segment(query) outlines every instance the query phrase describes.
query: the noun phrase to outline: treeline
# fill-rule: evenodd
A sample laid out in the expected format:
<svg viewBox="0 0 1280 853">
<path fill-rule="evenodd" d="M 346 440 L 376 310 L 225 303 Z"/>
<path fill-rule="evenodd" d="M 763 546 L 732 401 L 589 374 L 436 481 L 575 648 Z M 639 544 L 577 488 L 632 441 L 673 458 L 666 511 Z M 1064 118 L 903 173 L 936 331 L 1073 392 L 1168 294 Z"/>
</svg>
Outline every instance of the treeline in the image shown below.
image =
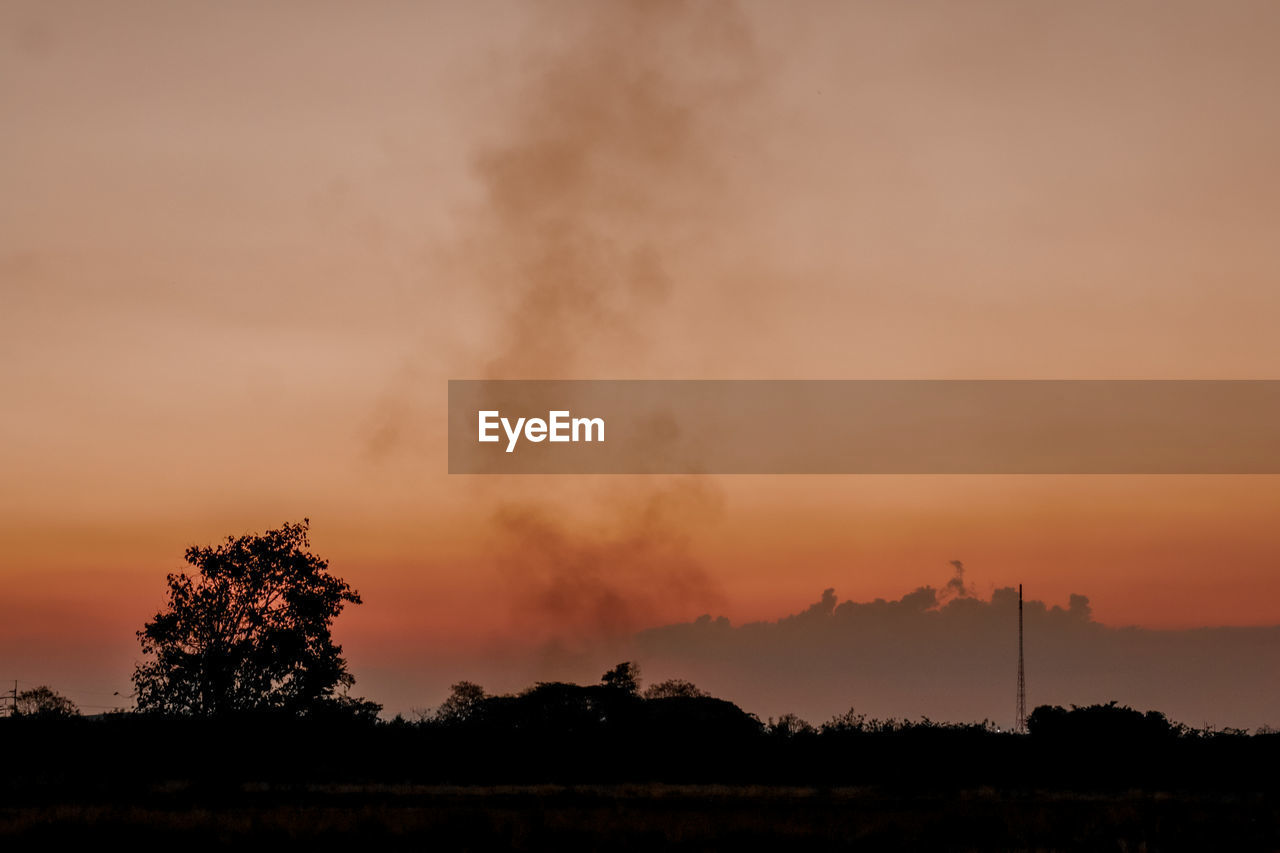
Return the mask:
<svg viewBox="0 0 1280 853">
<path fill-rule="evenodd" d="M 686 682 L 668 681 L 641 691 L 636 667 L 621 663 L 594 685 L 542 682 L 516 694 L 490 695 L 475 683 L 459 682 L 443 705 L 414 719 L 381 720 L 363 710 L 293 715 L 275 711 L 210 716 L 116 713 L 93 718 L 33 714 L 0 721 L 0 734 L 9 757 L 8 793 L 17 796 L 51 786 L 125 790 L 132 784 L 211 785 L 353 783 L 449 783 L 453 784 L 614 782 L 749 783 L 800 785 L 888 785 L 916 790 L 962 786 L 1256 790 L 1280 787 L 1272 770 L 1280 754 L 1280 735 L 1194 729 L 1170 721 L 1158 711 L 1141 712 L 1115 703 L 1068 708 L 1040 706 L 1029 716 L 1029 735 L 1012 734 L 991 724 L 869 719 L 852 711 L 815 726 L 793 716 L 763 720 Z"/>
</svg>

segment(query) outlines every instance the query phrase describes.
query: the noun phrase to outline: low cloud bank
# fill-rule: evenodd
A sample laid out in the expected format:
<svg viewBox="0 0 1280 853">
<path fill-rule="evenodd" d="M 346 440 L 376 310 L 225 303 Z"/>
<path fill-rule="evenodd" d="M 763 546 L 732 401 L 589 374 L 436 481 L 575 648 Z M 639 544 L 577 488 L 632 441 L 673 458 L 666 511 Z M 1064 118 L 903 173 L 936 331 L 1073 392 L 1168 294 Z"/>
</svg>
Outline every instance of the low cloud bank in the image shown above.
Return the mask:
<svg viewBox="0 0 1280 853">
<path fill-rule="evenodd" d="M 644 630 L 633 636 L 630 649 L 651 681 L 678 675 L 765 717 L 794 711 L 816 723 L 853 707 L 870 715 L 961 721 L 989 719 L 1002 726 L 1012 724 L 1016 698 L 1018 593 L 1015 588 L 996 589 L 989 600 L 978 599 L 963 582 L 963 567 L 957 566 L 957 576 L 940 590 L 924 586 L 896 600 L 839 601 L 833 588 L 804 611 L 773 621 L 735 625 L 707 614 L 694 621 Z M 1028 708 L 1043 704 L 1086 704 L 1114 700 L 1137 707 L 1158 709 L 1189 725 L 1254 727 L 1280 724 L 1280 627 L 1156 630 L 1108 627 L 1093 620 L 1087 597 L 1073 594 L 1065 607 L 1034 600 L 1024 602 Z"/>
</svg>

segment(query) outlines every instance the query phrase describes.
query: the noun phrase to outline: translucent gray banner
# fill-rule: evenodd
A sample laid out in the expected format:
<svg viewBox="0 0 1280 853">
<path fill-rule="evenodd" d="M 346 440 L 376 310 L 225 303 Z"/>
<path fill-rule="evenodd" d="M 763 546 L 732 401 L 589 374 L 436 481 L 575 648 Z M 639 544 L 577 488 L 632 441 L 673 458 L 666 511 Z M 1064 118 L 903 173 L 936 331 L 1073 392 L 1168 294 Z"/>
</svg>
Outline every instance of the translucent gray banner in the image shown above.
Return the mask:
<svg viewBox="0 0 1280 853">
<path fill-rule="evenodd" d="M 677 380 L 454 380 L 449 382 L 449 472 L 459 474 L 1264 474 L 1280 473 L 1280 381 L 1274 380 Z"/>
</svg>

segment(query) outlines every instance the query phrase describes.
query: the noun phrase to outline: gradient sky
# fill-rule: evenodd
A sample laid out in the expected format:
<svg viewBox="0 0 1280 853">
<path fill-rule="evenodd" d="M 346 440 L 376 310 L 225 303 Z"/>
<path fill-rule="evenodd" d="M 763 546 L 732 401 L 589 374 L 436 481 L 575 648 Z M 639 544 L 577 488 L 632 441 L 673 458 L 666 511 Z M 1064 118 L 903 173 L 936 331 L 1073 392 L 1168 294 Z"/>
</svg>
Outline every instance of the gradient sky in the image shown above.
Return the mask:
<svg viewBox="0 0 1280 853">
<path fill-rule="evenodd" d="M 184 547 L 311 517 L 314 548 L 365 596 L 337 625 L 361 692 L 395 709 L 438 704 L 445 686 L 531 642 L 576 646 L 709 612 L 740 622 L 802 611 L 829 586 L 858 601 L 943 583 L 961 558 L 979 595 L 1017 582 L 1051 605 L 1083 592 L 1100 623 L 1161 628 L 1280 624 L 1280 479 L 1273 477 L 986 477 L 462 478 L 445 474 L 444 405 L 448 378 L 1278 378 L 1280 169 L 1279 7 L 1272 3 L 477 3 L 0 2 L 0 580 L 0 677 L 54 685 L 91 707 L 128 692 L 139 626 L 163 604 L 164 573 L 180 568 Z M 526 660 L 493 675 L 495 685 L 528 683 L 541 671 Z"/>
</svg>

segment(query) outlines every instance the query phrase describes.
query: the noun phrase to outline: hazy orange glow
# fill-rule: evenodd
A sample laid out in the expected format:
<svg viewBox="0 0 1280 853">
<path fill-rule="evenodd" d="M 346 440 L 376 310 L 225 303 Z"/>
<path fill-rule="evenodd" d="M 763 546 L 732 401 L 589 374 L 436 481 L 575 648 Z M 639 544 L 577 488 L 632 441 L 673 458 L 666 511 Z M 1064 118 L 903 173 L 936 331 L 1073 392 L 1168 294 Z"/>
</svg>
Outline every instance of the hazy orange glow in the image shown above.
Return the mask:
<svg viewBox="0 0 1280 853">
<path fill-rule="evenodd" d="M 946 582 L 949 559 L 963 559 L 979 592 L 1019 582 L 1051 604 L 1085 593 L 1099 622 L 1164 627 L 1280 623 L 1280 480 L 1274 477 L 721 477 L 685 486 L 623 478 L 452 478 L 445 474 L 444 407 L 447 378 L 1276 378 L 1280 321 L 1278 53 L 1280 8 L 1272 4 L 1029 7 L 1021 4 L 653 3 L 194 4 L 6 2 L 0 56 L 0 107 L 9 119 L 0 146 L 0 678 L 59 685 L 89 707 L 128 693 L 137 630 L 162 602 L 164 573 L 180 568 L 183 548 L 310 516 L 315 547 L 365 598 L 337 627 L 362 691 L 396 709 L 435 704 L 448 680 L 530 638 L 590 643 L 592 619 L 553 611 L 527 546 L 511 538 L 510 508 L 546 515 L 566 545 L 615 562 L 588 570 L 633 603 L 609 617 L 619 632 L 712 612 L 740 620 L 775 618 L 806 607 L 828 586 L 857 601 Z M 618 551 L 653 493 L 672 496 L 644 554 Z"/>
</svg>

